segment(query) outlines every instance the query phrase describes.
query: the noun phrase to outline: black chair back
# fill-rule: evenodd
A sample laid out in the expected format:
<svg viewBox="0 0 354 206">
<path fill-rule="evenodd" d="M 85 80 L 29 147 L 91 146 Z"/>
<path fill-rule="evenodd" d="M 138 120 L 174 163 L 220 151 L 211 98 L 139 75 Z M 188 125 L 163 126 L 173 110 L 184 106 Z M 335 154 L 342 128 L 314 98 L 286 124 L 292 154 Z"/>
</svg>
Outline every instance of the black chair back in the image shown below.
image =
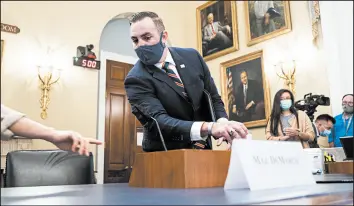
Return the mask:
<svg viewBox="0 0 354 206">
<path fill-rule="evenodd" d="M 79 155 L 79 154 L 67 151 L 57 150 L 29 150 L 23 151 L 14 151 L 7 154 L 6 160 L 5 183 L 5 187 L 18 187 L 41 186 L 64 185 L 92 184 L 96 183 L 94 172 L 93 159 L 92 153 L 88 156 Z"/>
</svg>

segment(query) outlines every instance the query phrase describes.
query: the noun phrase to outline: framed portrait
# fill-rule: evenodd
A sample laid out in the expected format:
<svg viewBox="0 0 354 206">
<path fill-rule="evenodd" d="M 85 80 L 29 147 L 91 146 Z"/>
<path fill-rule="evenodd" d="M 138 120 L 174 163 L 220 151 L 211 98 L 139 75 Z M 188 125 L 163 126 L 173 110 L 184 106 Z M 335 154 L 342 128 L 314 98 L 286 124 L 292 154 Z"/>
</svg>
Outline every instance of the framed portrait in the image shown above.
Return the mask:
<svg viewBox="0 0 354 206">
<path fill-rule="evenodd" d="M 270 101 L 268 84 L 264 73 L 263 64 L 263 51 L 258 51 L 253 53 L 243 56 L 221 63 L 220 71 L 221 79 L 222 98 L 225 104 L 225 107 L 230 120 L 232 120 L 244 123 L 247 128 L 266 126 L 267 120 L 270 114 Z"/>
<path fill-rule="evenodd" d="M 292 30 L 292 29 L 289 2 L 290 1 L 244 1 L 245 6 L 246 22 L 247 38 L 248 40 L 247 45 L 250 46 L 275 37 L 289 32 Z"/>
<path fill-rule="evenodd" d="M 224 55 L 239 50 L 238 39 L 237 19 L 236 10 L 236 1 L 210 1 L 202 5 L 197 8 L 196 16 L 197 22 L 197 34 L 198 50 L 204 59 L 206 61 L 217 58 Z"/>
</svg>

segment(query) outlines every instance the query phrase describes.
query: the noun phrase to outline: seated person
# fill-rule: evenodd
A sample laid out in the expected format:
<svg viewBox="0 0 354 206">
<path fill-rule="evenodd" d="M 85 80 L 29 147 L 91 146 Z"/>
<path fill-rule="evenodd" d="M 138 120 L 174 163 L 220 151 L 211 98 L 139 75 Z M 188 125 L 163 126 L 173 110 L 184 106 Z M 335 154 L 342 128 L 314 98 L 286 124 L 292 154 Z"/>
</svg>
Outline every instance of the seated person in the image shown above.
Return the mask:
<svg viewBox="0 0 354 206">
<path fill-rule="evenodd" d="M 298 110 L 294 107 L 294 97 L 290 90 L 284 89 L 280 89 L 276 94 L 274 98 L 272 112 L 266 128 L 266 140 L 285 141 L 300 141 L 304 149 L 305 148 L 309 148 L 308 140 L 313 141 L 315 136 L 312 126 L 311 121 L 305 112 Z"/>
<path fill-rule="evenodd" d="M 88 145 L 93 144 L 99 145 L 103 143 L 95 139 L 82 137 L 79 133 L 71 131 L 60 131 L 43 125 L 28 118 L 23 114 L 7 107 L 1 104 L 1 140 L 9 140 L 15 136 L 19 136 L 24 137 L 30 139 L 40 139 L 48 141 L 52 143 L 62 150 L 70 150 L 74 152 L 78 152 L 80 154 L 89 156 Z"/>
<path fill-rule="evenodd" d="M 207 44 L 207 49 L 206 53 L 210 52 L 212 49 L 219 48 L 214 52 L 219 51 L 232 46 L 232 42 L 231 39 L 225 34 L 231 34 L 231 30 L 230 26 L 226 25 L 227 26 L 222 26 L 220 22 L 214 22 L 214 18 L 213 13 L 210 13 L 207 18 L 208 18 L 208 24 L 204 27 L 203 34 L 203 41 L 208 43 Z"/>
<path fill-rule="evenodd" d="M 340 137 L 349 136 L 353 136 L 353 124 L 352 120 L 353 116 L 353 94 L 347 94 L 342 97 L 342 103 L 343 113 L 338 115 L 334 117 L 336 121 L 331 133 L 328 137 L 328 142 L 330 147 L 342 147 L 340 140 Z"/>
<path fill-rule="evenodd" d="M 332 127 L 336 122 L 336 120 L 331 116 L 327 114 L 321 114 L 316 118 L 315 123 L 312 124 L 314 129 L 315 135 L 314 141 L 309 141 L 309 144 L 311 148 L 319 148 L 318 141 L 317 141 L 320 136 L 324 137 L 328 137 L 330 135 Z"/>
</svg>

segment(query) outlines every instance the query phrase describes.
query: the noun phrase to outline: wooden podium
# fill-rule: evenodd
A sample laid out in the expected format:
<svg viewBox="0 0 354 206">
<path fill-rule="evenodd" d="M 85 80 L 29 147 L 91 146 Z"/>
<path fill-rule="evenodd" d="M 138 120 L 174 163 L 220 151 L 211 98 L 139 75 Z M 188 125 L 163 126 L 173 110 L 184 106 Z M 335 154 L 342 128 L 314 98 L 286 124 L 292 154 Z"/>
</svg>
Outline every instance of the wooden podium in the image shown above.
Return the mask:
<svg viewBox="0 0 354 206">
<path fill-rule="evenodd" d="M 140 153 L 136 154 L 133 169 L 130 177 L 129 186 L 133 187 L 156 188 L 197 188 L 220 187 L 224 186 L 224 185 L 228 171 L 231 151 L 202 150 L 184 149 L 182 150 L 175 150 L 146 153 Z"/>
</svg>

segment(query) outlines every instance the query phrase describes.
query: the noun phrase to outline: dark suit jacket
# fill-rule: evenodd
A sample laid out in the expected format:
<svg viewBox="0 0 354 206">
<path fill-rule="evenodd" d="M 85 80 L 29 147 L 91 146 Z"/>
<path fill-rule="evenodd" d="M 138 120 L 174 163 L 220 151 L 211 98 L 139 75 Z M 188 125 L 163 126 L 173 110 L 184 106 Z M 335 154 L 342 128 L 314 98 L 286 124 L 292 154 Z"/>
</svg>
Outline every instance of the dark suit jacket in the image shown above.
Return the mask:
<svg viewBox="0 0 354 206">
<path fill-rule="evenodd" d="M 196 50 L 171 47 L 169 49 L 183 83 L 186 91 L 191 101 L 189 102 L 187 98 L 178 90 L 177 86 L 167 74 L 157 67 L 145 65 L 139 60 L 128 74 L 125 80 L 125 87 L 127 94 L 133 113 L 144 127 L 143 148 L 144 151 L 156 151 L 163 150 L 158 131 L 154 121 L 149 117 L 153 117 L 157 120 L 165 140 L 167 149 L 176 149 L 191 148 L 191 140 L 190 133 L 192 125 L 194 121 L 210 121 L 211 118 L 208 112 L 207 102 L 203 99 L 203 89 L 207 90 L 210 94 L 212 99 L 216 117 L 216 119 L 223 117 L 228 118 L 223 103 L 207 66 L 203 59 Z M 185 68 L 180 68 L 182 64 Z"/>
<path fill-rule="evenodd" d="M 235 100 L 236 98 L 236 106 L 238 110 L 243 111 L 245 110 L 245 108 L 249 102 L 254 101 L 255 103 L 256 104 L 264 100 L 262 88 L 256 80 L 254 80 L 248 79 L 248 84 L 246 100 L 246 104 L 244 104 L 244 98 L 243 85 L 242 83 L 238 86 L 236 91 L 236 95 Z M 254 105 L 248 110 L 251 112 L 254 110 L 256 105 Z"/>
</svg>

